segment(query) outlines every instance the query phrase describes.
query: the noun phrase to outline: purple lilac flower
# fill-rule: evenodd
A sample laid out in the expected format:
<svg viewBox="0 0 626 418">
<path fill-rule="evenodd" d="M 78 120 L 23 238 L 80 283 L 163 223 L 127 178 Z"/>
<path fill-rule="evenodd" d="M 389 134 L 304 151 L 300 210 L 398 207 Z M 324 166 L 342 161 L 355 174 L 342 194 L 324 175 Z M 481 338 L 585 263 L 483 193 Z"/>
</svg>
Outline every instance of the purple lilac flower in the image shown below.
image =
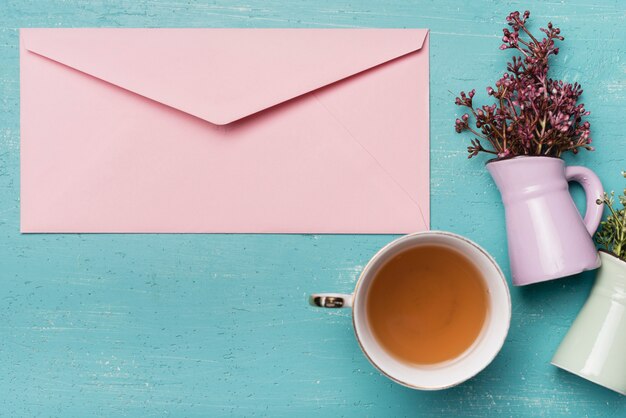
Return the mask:
<svg viewBox="0 0 626 418">
<path fill-rule="evenodd" d="M 493 87 L 487 87 L 487 94 L 495 100 L 494 104 L 475 107 L 473 101 L 475 90 L 460 93 L 454 102 L 459 106 L 466 107 L 469 111 L 455 121 L 455 130 L 459 133 L 468 131 L 475 136 L 468 148 L 469 158 L 481 152 L 491 153 L 500 158 L 522 155 L 539 155 L 559 157 L 564 152 L 571 151 L 576 154 L 580 148 L 591 150 L 590 123 L 582 119 L 590 114 L 578 100 L 584 91 L 578 83 L 571 84 L 548 78 L 549 56 L 558 54 L 559 48 L 555 46 L 555 41 L 563 41 L 560 30 L 548 22 L 547 28 L 539 28 L 544 36 L 536 37 L 529 31 L 526 25 L 531 13 L 527 11 L 522 14 L 515 10 L 506 17 L 509 28 L 503 29 L 501 50 L 514 49 L 520 52 L 522 56 L 515 56 L 507 64 L 507 70 Z M 486 148 L 480 143 L 481 139 L 490 145 Z"/>
</svg>

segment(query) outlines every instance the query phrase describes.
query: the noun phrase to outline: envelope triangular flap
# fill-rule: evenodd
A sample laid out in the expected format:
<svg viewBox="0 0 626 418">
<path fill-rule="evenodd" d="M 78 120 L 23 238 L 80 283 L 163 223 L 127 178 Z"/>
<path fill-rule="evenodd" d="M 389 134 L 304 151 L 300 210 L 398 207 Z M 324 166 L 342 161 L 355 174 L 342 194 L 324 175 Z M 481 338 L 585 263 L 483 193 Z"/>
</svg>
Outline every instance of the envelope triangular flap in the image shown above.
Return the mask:
<svg viewBox="0 0 626 418">
<path fill-rule="evenodd" d="M 86 29 L 22 30 L 23 42 L 27 50 L 113 84 L 117 86 L 218 125 L 224 125 L 359 73 L 420 49 L 427 34 L 425 29 L 116 29 Z"/>
</svg>

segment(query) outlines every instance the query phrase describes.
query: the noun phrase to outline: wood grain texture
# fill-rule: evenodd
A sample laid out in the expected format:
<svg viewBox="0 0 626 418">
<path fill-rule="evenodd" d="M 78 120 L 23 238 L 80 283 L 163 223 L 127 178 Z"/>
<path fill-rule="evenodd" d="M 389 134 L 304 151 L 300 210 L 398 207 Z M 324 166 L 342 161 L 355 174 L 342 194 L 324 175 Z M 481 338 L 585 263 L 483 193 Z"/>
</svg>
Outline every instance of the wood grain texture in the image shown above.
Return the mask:
<svg viewBox="0 0 626 418">
<path fill-rule="evenodd" d="M 511 291 L 514 305 L 511 331 L 501 354 L 481 375 L 458 387 L 437 393 L 414 392 L 387 381 L 366 362 L 353 338 L 349 311 L 318 311 L 305 305 L 306 295 L 313 291 L 350 291 L 364 263 L 393 236 L 241 235 L 19 235 L 19 100 L 18 27 L 419 27 L 431 29 L 431 94 L 432 226 L 466 235 L 490 250 L 508 275 L 503 213 L 498 193 L 479 160 L 466 161 L 464 140 L 454 133 L 454 91 L 476 87 L 485 99 L 484 87 L 502 73 L 506 54 L 497 50 L 504 15 L 516 8 L 531 8 L 536 28 L 551 18 L 567 38 L 553 70 L 563 79 L 582 82 L 598 151 L 567 159 L 594 168 L 608 189 L 624 187 L 619 171 L 626 168 L 626 135 L 623 130 L 626 110 L 626 10 L 621 0 L 528 1 L 387 1 L 361 0 L 352 2 L 252 0 L 199 2 L 187 0 L 125 1 L 50 0 L 46 1 L 0 0 L 0 359 L 0 416 L 99 416 L 427 416 L 626 416 L 626 398 L 551 367 L 550 358 L 587 296 L 594 273 Z M 582 202 L 580 190 L 574 190 L 578 202 Z"/>
</svg>

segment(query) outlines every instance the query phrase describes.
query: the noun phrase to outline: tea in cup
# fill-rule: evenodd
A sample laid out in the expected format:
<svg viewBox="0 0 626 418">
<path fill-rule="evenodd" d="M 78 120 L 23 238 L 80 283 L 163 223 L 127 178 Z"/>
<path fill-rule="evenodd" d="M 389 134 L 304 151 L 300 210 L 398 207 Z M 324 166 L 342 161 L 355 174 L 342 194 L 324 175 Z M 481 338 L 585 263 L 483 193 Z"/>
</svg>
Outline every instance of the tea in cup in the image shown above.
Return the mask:
<svg viewBox="0 0 626 418">
<path fill-rule="evenodd" d="M 364 268 L 352 295 L 332 293 L 315 294 L 310 297 L 312 305 L 329 308 L 351 307 L 353 311 L 353 323 L 356 336 L 362 350 L 371 363 L 385 375 L 398 383 L 415 389 L 432 390 L 448 388 L 469 379 L 487 366 L 500 350 L 508 332 L 511 313 L 510 295 L 503 273 L 490 255 L 475 243 L 456 234 L 438 231 L 427 231 L 404 236 L 392 242 L 379 251 Z"/>
</svg>

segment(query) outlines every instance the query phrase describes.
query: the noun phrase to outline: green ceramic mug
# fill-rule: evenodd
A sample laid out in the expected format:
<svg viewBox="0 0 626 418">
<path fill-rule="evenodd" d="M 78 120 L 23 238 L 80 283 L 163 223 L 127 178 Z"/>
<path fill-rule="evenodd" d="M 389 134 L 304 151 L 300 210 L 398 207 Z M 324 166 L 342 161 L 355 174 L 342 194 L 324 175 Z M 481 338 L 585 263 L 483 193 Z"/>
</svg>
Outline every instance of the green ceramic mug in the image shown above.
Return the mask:
<svg viewBox="0 0 626 418">
<path fill-rule="evenodd" d="M 588 299 L 552 359 L 554 365 L 626 396 L 626 262 L 606 252 L 600 252 L 602 266 L 598 272 L 596 281 Z"/>
</svg>

